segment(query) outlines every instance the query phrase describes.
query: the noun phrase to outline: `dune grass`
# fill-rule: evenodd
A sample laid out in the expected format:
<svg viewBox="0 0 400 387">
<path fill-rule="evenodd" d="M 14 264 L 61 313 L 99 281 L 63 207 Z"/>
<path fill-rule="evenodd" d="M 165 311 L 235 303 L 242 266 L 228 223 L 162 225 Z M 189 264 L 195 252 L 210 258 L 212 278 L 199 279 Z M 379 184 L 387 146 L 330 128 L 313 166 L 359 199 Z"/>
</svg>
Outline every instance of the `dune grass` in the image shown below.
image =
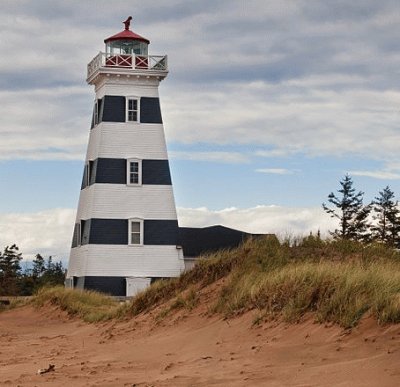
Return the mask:
<svg viewBox="0 0 400 387">
<path fill-rule="evenodd" d="M 304 314 L 312 312 L 318 321 L 330 321 L 345 327 L 354 327 L 365 313 L 372 314 L 380 324 L 400 322 L 400 253 L 381 244 L 364 245 L 349 241 L 324 241 L 316 237 L 288 240 L 281 243 L 274 237 L 250 239 L 237 249 L 219 252 L 203 260 L 192 270 L 175 279 L 157 283 L 139 295 L 132 301 L 129 312 L 134 315 L 147 311 L 164 302 L 179 303 L 183 298 L 182 293 L 190 286 L 197 286 L 198 290 L 226 276 L 225 283 L 216 296 L 216 301 L 211 310 L 229 316 L 256 309 L 263 318 L 280 317 L 287 321 L 298 321 Z M 171 308 L 162 310 L 161 315 L 168 315 Z"/>
<path fill-rule="evenodd" d="M 126 306 L 121 304 L 112 298 L 104 294 L 92 291 L 84 291 L 69 289 L 60 286 L 58 287 L 44 288 L 40 289 L 32 301 L 35 306 L 54 305 L 67 312 L 69 316 L 76 316 L 90 323 L 104 321 L 119 317 L 125 315 L 125 310 Z"/>
<path fill-rule="evenodd" d="M 228 317 L 240 314 L 250 310 L 259 310 L 255 322 L 271 318 L 280 318 L 292 322 L 300 320 L 305 314 L 312 313 L 319 322 L 330 321 L 347 328 L 355 326 L 364 315 L 372 315 L 380 324 L 391 323 L 400 323 L 400 253 L 382 244 L 365 245 L 349 241 L 325 241 L 311 236 L 306 238 L 293 238 L 280 242 L 274 237 L 269 236 L 248 240 L 236 249 L 221 251 L 204 258 L 191 270 L 174 279 L 158 281 L 127 303 L 122 305 L 110 297 L 96 292 L 65 289 L 61 287 L 40 289 L 32 301 L 36 306 L 55 305 L 70 315 L 79 317 L 88 322 L 98 322 L 120 317 L 131 317 L 148 312 L 158 307 L 155 317 L 158 322 L 180 308 L 189 311 L 202 302 L 201 290 L 213 284 L 211 301 L 207 305 L 211 313 L 218 313 Z"/>
<path fill-rule="evenodd" d="M 0 312 L 1 312 L 13 309 L 22 306 L 27 305 L 30 301 L 31 297 L 19 297 L 9 296 L 7 297 L 1 297 L 1 299 L 8 300 L 10 303 L 7 305 L 0 303 Z"/>
</svg>

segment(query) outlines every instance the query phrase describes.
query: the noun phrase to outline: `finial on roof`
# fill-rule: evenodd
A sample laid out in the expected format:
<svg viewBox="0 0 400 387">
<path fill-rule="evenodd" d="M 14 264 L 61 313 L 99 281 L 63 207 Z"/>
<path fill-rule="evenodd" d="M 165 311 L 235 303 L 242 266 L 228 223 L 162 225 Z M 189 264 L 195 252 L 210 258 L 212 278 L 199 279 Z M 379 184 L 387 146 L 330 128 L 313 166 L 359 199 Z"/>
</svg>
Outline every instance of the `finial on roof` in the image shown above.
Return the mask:
<svg viewBox="0 0 400 387">
<path fill-rule="evenodd" d="M 132 16 L 130 16 L 123 22 L 125 25 L 125 30 L 129 30 L 131 21 L 132 20 Z"/>
</svg>

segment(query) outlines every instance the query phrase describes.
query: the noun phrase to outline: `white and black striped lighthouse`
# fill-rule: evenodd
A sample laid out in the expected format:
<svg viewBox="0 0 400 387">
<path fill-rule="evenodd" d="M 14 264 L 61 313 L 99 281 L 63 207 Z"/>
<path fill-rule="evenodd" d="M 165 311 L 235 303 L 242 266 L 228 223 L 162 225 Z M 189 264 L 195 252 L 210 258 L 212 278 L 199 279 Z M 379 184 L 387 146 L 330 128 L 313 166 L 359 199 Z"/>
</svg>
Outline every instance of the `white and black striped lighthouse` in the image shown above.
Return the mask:
<svg viewBox="0 0 400 387">
<path fill-rule="evenodd" d="M 67 286 L 84 289 L 93 289 L 120 296 L 132 295 L 156 279 L 178 276 L 184 268 L 183 253 L 178 244 L 178 226 L 158 91 L 159 82 L 168 75 L 167 56 L 148 55 L 148 40 L 130 30 L 131 17 L 124 22 L 125 30 L 105 40 L 105 52 L 100 52 L 88 65 L 87 83 L 96 87 L 92 122 L 67 275 Z"/>
</svg>

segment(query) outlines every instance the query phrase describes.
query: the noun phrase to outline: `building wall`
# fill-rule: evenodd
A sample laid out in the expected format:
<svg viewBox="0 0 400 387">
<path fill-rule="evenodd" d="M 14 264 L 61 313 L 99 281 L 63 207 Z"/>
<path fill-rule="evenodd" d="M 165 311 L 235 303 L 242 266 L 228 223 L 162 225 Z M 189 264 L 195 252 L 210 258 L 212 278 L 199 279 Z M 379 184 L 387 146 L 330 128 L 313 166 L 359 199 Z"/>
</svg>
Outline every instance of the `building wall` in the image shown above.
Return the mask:
<svg viewBox="0 0 400 387">
<path fill-rule="evenodd" d="M 141 246 L 121 245 L 95 245 L 89 244 L 72 249 L 68 271 L 68 276 L 84 277 L 85 276 L 101 276 L 126 277 L 159 277 L 163 278 L 179 276 L 184 269 L 184 262 L 182 250 L 176 248 L 176 246 L 149 246 L 145 245 Z"/>
<path fill-rule="evenodd" d="M 131 186 L 115 184 L 97 184 L 96 187 L 91 186 L 81 191 L 81 199 L 79 202 L 77 219 L 99 218 L 103 217 L 113 219 L 132 218 L 136 217 L 144 219 L 176 219 L 177 217 L 173 194 L 171 187 L 162 185 L 155 185 Z M 138 195 L 131 195 L 136 190 Z M 96 203 L 95 207 L 91 203 Z"/>
<path fill-rule="evenodd" d="M 107 158 L 131 158 L 135 157 L 143 159 L 168 159 L 165 142 L 163 124 L 146 124 L 146 130 L 143 130 L 142 125 L 135 123 L 114 123 L 102 122 L 91 130 L 89 146 L 86 160 L 91 160 L 98 157 Z"/>
</svg>

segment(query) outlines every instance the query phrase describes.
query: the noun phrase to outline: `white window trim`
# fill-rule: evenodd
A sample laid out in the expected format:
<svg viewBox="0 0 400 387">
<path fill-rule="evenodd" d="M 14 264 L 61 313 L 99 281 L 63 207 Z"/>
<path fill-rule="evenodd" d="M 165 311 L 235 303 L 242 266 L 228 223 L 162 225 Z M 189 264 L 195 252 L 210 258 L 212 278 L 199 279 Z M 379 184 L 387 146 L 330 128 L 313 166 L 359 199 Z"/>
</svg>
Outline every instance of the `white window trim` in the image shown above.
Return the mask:
<svg viewBox="0 0 400 387">
<path fill-rule="evenodd" d="M 128 221 L 128 245 L 131 246 L 143 246 L 144 236 L 144 220 L 140 218 L 130 218 Z M 132 222 L 138 222 L 140 225 L 140 242 L 139 244 L 135 244 L 131 243 L 131 236 L 132 230 L 131 228 Z"/>
<path fill-rule="evenodd" d="M 140 97 L 134 96 L 126 96 L 126 114 L 125 121 L 128 123 L 136 124 L 140 123 Z M 128 120 L 129 114 L 128 110 L 129 104 L 129 100 L 136 100 L 137 102 L 137 120 L 135 121 L 130 121 Z"/>
<path fill-rule="evenodd" d="M 137 158 L 131 158 L 127 159 L 127 168 L 126 166 L 127 173 L 126 178 L 126 182 L 128 186 L 141 186 L 142 184 L 142 160 Z M 138 164 L 138 168 L 139 174 L 138 179 L 138 183 L 131 183 L 130 180 L 130 163 L 132 162 L 137 162 Z"/>
</svg>

